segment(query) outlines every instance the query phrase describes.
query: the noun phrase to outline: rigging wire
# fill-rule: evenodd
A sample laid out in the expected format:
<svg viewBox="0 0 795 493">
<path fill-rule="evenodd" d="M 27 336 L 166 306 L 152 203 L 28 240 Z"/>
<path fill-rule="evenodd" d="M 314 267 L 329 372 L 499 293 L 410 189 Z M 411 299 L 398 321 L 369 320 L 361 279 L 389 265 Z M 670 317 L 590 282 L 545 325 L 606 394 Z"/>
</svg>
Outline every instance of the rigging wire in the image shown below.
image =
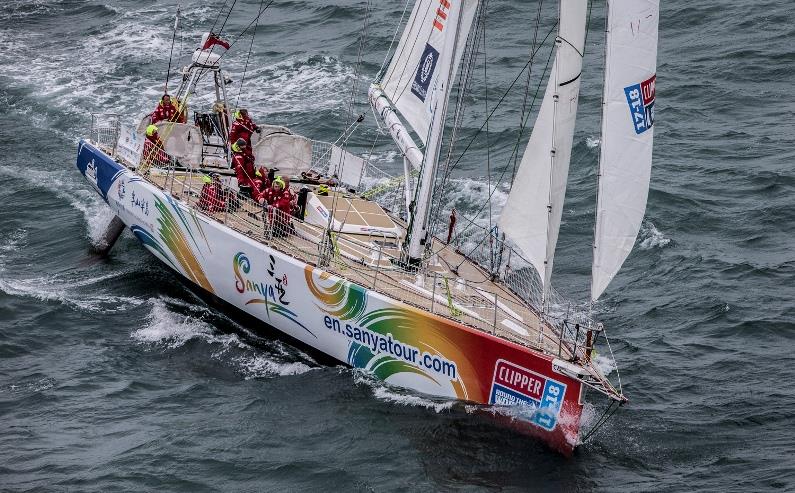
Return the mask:
<svg viewBox="0 0 795 493">
<path fill-rule="evenodd" d="M 395 41 L 399 32 L 409 5 L 412 0 L 406 0 L 400 19 L 396 25 L 395 31 L 392 37 L 384 59 L 377 73 L 375 80 L 380 81 L 382 76 L 384 75 L 384 70 L 391 59 L 390 54 Z"/>
<path fill-rule="evenodd" d="M 522 140 L 528 119 L 527 114 L 531 110 L 527 108 L 527 102 L 529 95 L 533 64 L 531 63 L 528 70 L 521 113 L 520 115 L 519 130 L 517 138 L 517 147 Z M 534 30 L 533 41 L 531 47 L 531 54 L 536 50 L 538 35 L 540 29 L 541 13 L 543 4 L 543 0 L 539 0 L 536 15 L 536 24 Z M 517 170 L 519 153 L 517 152 L 512 156 L 513 160 L 513 165 L 511 175 L 511 188 Z"/>
<path fill-rule="evenodd" d="M 247 72 L 247 69 L 252 51 L 254 42 L 256 37 L 256 33 L 258 25 L 258 17 L 255 23 L 254 31 L 252 32 L 252 36 L 250 45 L 245 64 L 244 69 L 239 87 L 235 105 L 236 108 L 239 107 L 239 102 L 246 76 Z M 261 12 L 265 0 L 260 0 L 260 10 Z"/>
<path fill-rule="evenodd" d="M 266 5 L 260 10 L 258 14 L 234 40 L 230 44 L 229 48 L 220 55 L 216 64 L 220 62 L 220 61 L 225 55 L 231 51 L 231 49 L 242 37 L 251 27 L 254 23 L 258 21 L 264 12 L 273 4 L 274 0 L 270 0 L 267 5 Z M 211 49 L 214 48 L 215 44 Z"/>
<path fill-rule="evenodd" d="M 354 111 L 357 101 L 357 95 L 359 84 L 361 77 L 361 67 L 368 34 L 371 5 L 371 1 L 367 0 L 364 18 L 364 25 L 362 33 L 360 37 L 356 63 L 354 71 L 354 78 L 351 89 L 351 93 L 348 112 L 348 121 L 353 121 Z"/>
<path fill-rule="evenodd" d="M 450 176 L 450 162 L 455 149 L 455 144 L 466 110 L 466 96 L 469 92 L 472 83 L 475 66 L 477 62 L 477 51 L 481 37 L 481 32 L 484 26 L 483 21 L 487 0 L 484 0 L 480 5 L 477 12 L 477 21 L 474 25 L 474 33 L 469 37 L 462 60 L 466 62 L 459 74 L 458 91 L 456 97 L 456 110 L 452 125 L 453 130 L 450 134 L 447 153 L 444 162 L 444 172 L 440 182 L 438 195 L 440 204 L 448 191 L 447 186 Z M 435 232 L 443 215 L 441 210 L 437 208 L 437 213 L 433 216 L 430 230 Z"/>
<path fill-rule="evenodd" d="M 177 7 L 171 45 L 168 66 L 166 75 L 166 79 L 164 89 L 164 94 L 168 94 L 168 86 L 173 57 L 173 53 L 179 21 L 180 8 L 179 5 Z"/>
<path fill-rule="evenodd" d="M 479 134 L 485 127 L 486 123 L 494 114 L 504 100 L 515 84 L 521 77 L 524 72 L 528 67 L 537 53 L 557 26 L 556 22 L 547 34 L 542 42 L 522 69 L 503 94 L 475 135 L 471 138 L 463 152 L 451 166 L 452 170 L 456 167 Z M 493 190 L 490 191 L 487 201 L 490 201 L 506 174 L 508 167 L 505 167 L 499 177 Z M 475 224 L 473 220 L 468 220 L 469 224 L 455 235 L 453 240 L 460 238 L 463 233 L 467 231 Z M 551 48 L 541 80 L 543 79 L 549 67 L 554 51 L 554 44 Z M 472 217 L 477 217 L 486 208 L 485 202 Z M 531 109 L 534 104 L 540 90 L 541 82 L 539 81 L 538 88 L 531 104 Z M 445 249 L 449 245 L 445 245 L 433 253 L 435 254 Z M 518 152 L 519 142 L 514 147 L 514 152 Z"/>
</svg>

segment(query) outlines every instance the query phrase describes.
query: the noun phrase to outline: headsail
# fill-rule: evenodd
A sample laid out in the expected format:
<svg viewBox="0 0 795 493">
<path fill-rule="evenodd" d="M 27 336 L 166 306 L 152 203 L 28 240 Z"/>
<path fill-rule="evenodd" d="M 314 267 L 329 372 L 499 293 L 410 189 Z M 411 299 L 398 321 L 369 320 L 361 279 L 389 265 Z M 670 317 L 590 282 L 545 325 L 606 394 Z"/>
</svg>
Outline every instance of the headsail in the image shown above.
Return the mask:
<svg viewBox="0 0 795 493">
<path fill-rule="evenodd" d="M 515 243 L 537 270 L 544 284 L 545 292 L 549 286 L 566 188 L 578 103 L 586 27 L 588 0 L 561 0 L 558 38 L 556 39 L 557 51 L 542 104 L 520 166 L 513 183 L 512 189 L 498 223 L 506 235 Z"/>
<path fill-rule="evenodd" d="M 591 300 L 597 300 L 618 271 L 633 247 L 645 212 L 651 172 L 659 11 L 659 0 L 609 0 L 608 13 L 600 170 L 591 291 Z"/>
<path fill-rule="evenodd" d="M 458 65 L 463 54 L 467 38 L 478 4 L 478 0 L 417 0 L 393 57 L 381 80 L 381 87 L 385 95 L 407 123 L 412 127 L 424 144 L 427 140 L 434 106 L 435 87 L 441 73 L 445 79 L 451 73 L 451 81 L 455 76 Z M 456 42 L 450 42 L 455 36 L 446 36 L 448 29 L 456 29 L 457 25 L 461 34 Z M 455 48 L 453 56 L 441 56 L 445 51 Z M 460 22 L 449 23 L 449 19 L 458 19 L 459 12 L 461 17 Z M 442 66 L 445 59 L 449 66 Z M 452 62 L 452 73 L 449 69 Z"/>
</svg>

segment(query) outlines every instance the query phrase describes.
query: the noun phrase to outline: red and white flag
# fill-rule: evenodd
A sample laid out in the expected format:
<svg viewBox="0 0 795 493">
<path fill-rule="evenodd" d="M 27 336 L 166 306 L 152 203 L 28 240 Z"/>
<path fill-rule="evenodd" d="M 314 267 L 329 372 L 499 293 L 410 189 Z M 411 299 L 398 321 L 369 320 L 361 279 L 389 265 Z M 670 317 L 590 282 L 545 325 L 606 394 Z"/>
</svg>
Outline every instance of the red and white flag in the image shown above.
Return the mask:
<svg viewBox="0 0 795 493">
<path fill-rule="evenodd" d="M 219 45 L 225 49 L 229 49 L 230 45 L 227 41 L 223 40 L 217 35 L 213 33 L 208 33 L 203 36 L 202 41 L 202 50 L 207 50 L 215 45 Z"/>
</svg>

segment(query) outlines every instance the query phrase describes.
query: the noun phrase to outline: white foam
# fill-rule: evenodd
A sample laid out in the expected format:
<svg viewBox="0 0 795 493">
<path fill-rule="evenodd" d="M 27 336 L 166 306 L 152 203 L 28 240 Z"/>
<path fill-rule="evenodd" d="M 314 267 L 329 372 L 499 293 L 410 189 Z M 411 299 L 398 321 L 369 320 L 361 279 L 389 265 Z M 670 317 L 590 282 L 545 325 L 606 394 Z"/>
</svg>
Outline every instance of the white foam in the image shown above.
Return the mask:
<svg viewBox="0 0 795 493">
<path fill-rule="evenodd" d="M 439 413 L 450 409 L 457 401 L 453 399 L 436 398 L 432 398 L 428 396 L 419 395 L 408 390 L 391 386 L 368 371 L 360 368 L 353 368 L 354 382 L 357 384 L 364 384 L 370 388 L 377 399 L 400 405 L 411 407 L 420 407 L 432 410 Z"/>
<path fill-rule="evenodd" d="M 400 393 L 391 389 L 385 385 L 373 387 L 373 395 L 378 399 L 392 403 L 410 407 L 419 407 L 433 410 L 434 412 L 439 413 L 449 410 L 457 402 L 454 400 L 435 400 L 415 394 Z"/>
<path fill-rule="evenodd" d="M 597 147 L 601 145 L 601 138 L 597 136 L 589 136 L 587 137 L 586 138 L 586 146 L 590 149 L 596 148 Z"/>
<path fill-rule="evenodd" d="M 77 309 L 91 312 L 108 313 L 130 310 L 144 302 L 138 298 L 90 292 L 90 290 L 82 289 L 107 280 L 125 275 L 126 271 L 117 271 L 106 275 L 82 279 L 78 278 L 62 276 L 54 276 L 27 278 L 20 279 L 8 277 L 5 272 L 5 268 L 0 265 L 0 290 L 9 295 L 28 297 L 47 302 L 58 302 Z"/>
<path fill-rule="evenodd" d="M 668 238 L 656 228 L 654 224 L 649 221 L 644 221 L 641 226 L 639 237 L 640 241 L 639 246 L 641 249 L 648 250 L 656 248 L 663 248 L 670 244 L 672 240 Z"/>
<path fill-rule="evenodd" d="M 283 376 L 303 374 L 314 368 L 300 361 L 279 361 L 271 355 L 260 355 L 250 357 L 240 358 L 238 362 L 246 379 L 250 379 L 277 376 Z"/>
<path fill-rule="evenodd" d="M 97 193 L 79 182 L 81 176 L 72 170 L 47 171 L 42 169 L 1 167 L 0 173 L 22 180 L 36 187 L 43 188 L 69 203 L 75 209 L 82 213 L 87 226 L 86 236 L 93 245 L 97 246 L 101 240 L 106 226 L 114 215 L 112 211 Z"/>
<path fill-rule="evenodd" d="M 27 231 L 21 228 L 12 232 L 0 240 L 0 252 L 7 254 L 15 252 L 27 243 Z M 5 255 L 0 258 L 0 270 L 3 266 L 3 260 L 5 259 Z"/>
<path fill-rule="evenodd" d="M 611 358 L 602 355 L 597 353 L 595 357 L 591 359 L 593 365 L 602 375 L 606 377 L 618 368 L 617 367 L 616 362 Z"/>
<path fill-rule="evenodd" d="M 148 301 L 152 307 L 145 326 L 132 332 L 131 337 L 139 342 L 151 344 L 161 344 L 172 349 L 180 347 L 192 339 L 201 339 L 209 343 L 216 343 L 221 345 L 221 351 L 214 356 L 220 355 L 225 350 L 233 346 L 244 348 L 249 347 L 234 334 L 216 334 L 214 327 L 197 316 L 181 314 L 170 310 L 167 303 L 187 305 L 183 302 L 163 297 L 153 298 Z M 201 307 L 196 307 L 194 311 L 205 311 Z"/>
</svg>

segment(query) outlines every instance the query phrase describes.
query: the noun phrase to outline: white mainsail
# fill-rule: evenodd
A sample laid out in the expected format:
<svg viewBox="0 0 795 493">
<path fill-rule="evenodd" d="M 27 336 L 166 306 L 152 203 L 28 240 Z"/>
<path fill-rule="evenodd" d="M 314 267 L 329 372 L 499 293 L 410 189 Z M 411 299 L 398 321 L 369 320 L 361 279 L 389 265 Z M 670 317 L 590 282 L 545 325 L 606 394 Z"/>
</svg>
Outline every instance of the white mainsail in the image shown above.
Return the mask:
<svg viewBox="0 0 795 493">
<path fill-rule="evenodd" d="M 609 0 L 608 12 L 600 169 L 591 290 L 592 302 L 598 299 L 616 274 L 633 247 L 645 212 L 651 172 L 659 11 L 659 0 Z"/>
<path fill-rule="evenodd" d="M 536 269 L 543 282 L 545 293 L 549 286 L 566 188 L 579 96 L 588 4 L 588 0 L 561 0 L 556 54 L 543 101 L 521 163 L 513 182 L 512 189 L 498 223 L 503 232 L 514 242 Z"/>
<path fill-rule="evenodd" d="M 438 83 L 440 74 L 445 79 L 451 74 L 450 80 L 454 79 L 458 65 L 463 54 L 467 38 L 478 4 L 478 0 L 418 0 L 415 4 L 413 10 L 391 61 L 381 80 L 381 88 L 384 94 L 425 145 L 427 140 L 437 93 L 434 89 Z M 455 29 L 457 25 L 462 35 L 456 37 L 446 36 L 448 30 Z M 442 56 L 445 51 L 455 49 L 453 56 Z M 451 19 L 458 19 L 460 14 L 460 22 L 450 23 Z M 448 65 L 442 66 L 445 59 Z M 457 38 L 458 42 L 449 42 Z"/>
</svg>

